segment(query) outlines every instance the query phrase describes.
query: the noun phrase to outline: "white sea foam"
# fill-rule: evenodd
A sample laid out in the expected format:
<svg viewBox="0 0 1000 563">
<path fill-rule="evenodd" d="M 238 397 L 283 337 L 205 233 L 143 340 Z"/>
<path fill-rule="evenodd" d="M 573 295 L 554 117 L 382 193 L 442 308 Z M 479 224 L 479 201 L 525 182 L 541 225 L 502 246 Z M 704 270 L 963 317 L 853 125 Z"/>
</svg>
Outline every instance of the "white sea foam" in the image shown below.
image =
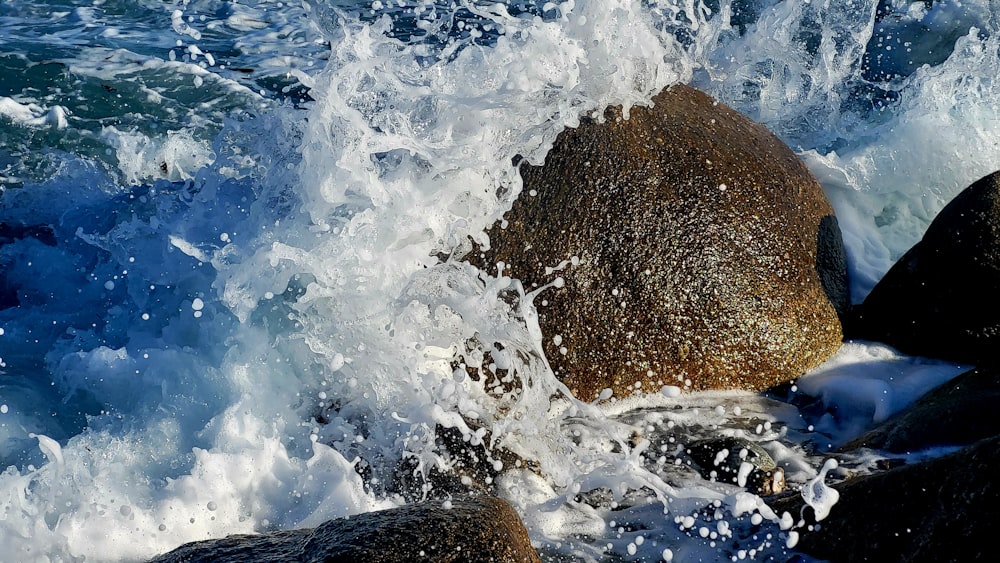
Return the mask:
<svg viewBox="0 0 1000 563">
<path fill-rule="evenodd" d="M 426 1 L 366 10 L 363 18 L 329 2 L 298 5 L 187 3 L 181 15 L 157 2 L 156 52 L 104 47 L 73 56 L 66 68 L 118 91 L 136 83 L 149 116 L 183 114 L 164 129 L 67 119 L 81 141 L 44 180 L 2 193 L 0 208 L 5 223 L 52 226 L 57 246 L 29 235 L 0 246 L 4 280 L 21 306 L 3 309 L 0 456 L 10 466 L 0 477 L 0 559 L 141 559 L 193 539 L 318 524 L 325 519 L 397 505 L 389 486 L 401 459 L 412 459 L 419 473 L 445 462 L 433 446 L 439 425 L 508 448 L 539 465 L 505 472 L 498 489 L 518 507 L 541 550 L 582 559 L 713 560 L 780 554 L 798 538 L 759 498 L 725 484 L 707 482 L 672 461 L 684 448 L 670 434 L 698 428 L 759 439 L 796 485 L 812 481 L 825 509 L 833 505 L 814 461 L 797 445 L 818 434 L 834 442 L 894 413 L 960 368 L 901 356 L 883 347 L 855 343 L 797 385 L 843 413 L 809 426 L 792 406 L 746 393 L 681 394 L 673 387 L 644 399 L 609 398 L 597 406 L 573 401 L 547 368 L 532 301 L 546 297 L 510 278 L 435 256 L 458 255 L 508 208 L 522 187 L 511 161 L 516 154 L 540 163 L 559 131 L 609 104 L 640 105 L 669 83 L 692 80 L 771 127 L 803 154 L 830 193 L 845 229 L 858 299 L 956 190 L 997 164 L 992 77 L 997 69 L 993 23 L 977 1 L 968 12 L 951 2 L 924 15 L 940 26 L 951 9 L 990 34 L 957 33 L 954 55 L 893 82 L 900 103 L 868 114 L 854 106 L 865 47 L 877 27 L 873 0 L 833 3 L 762 2 L 753 21 L 732 23 L 730 1 L 715 15 L 696 2 L 613 1 L 546 4 L 535 17 L 496 3 L 464 3 L 462 13 Z M 229 69 L 215 34 L 240 32 L 251 73 L 298 78 L 315 98 L 304 110 L 268 99 Z M 524 390 L 499 396 L 465 371 L 482 365 L 488 354 L 495 367 L 517 373 Z M 20 99 L 9 113 L 36 120 L 51 103 Z M 52 41 L 67 50 L 90 36 L 62 27 Z M 403 17 L 421 19 L 426 39 L 399 32 Z M 303 57 L 321 30 L 330 46 L 321 59 Z M 96 8 L 73 16 L 103 26 L 109 17 Z M 4 25 L 3 36 L 33 44 L 29 33 Z M 133 31 L 114 25 L 121 42 Z"/>
<path fill-rule="evenodd" d="M 892 3 L 896 11 L 877 22 L 875 0 L 832 3 L 783 2 L 766 11 L 744 36 L 726 41 L 705 55 L 705 72 L 696 83 L 772 129 L 802 155 L 824 186 L 838 214 L 845 237 L 852 276 L 852 299 L 860 302 L 897 258 L 917 241 L 937 212 L 961 189 L 1000 167 L 1000 132 L 989 124 L 997 112 L 1000 39 L 996 35 L 997 21 L 991 1 L 937 2 L 927 11 L 918 3 Z M 874 57 L 887 71 L 906 73 L 882 84 L 872 81 L 866 70 L 866 56 Z"/>
<path fill-rule="evenodd" d="M 839 499 L 839 492 L 835 489 L 826 485 L 825 480 L 829 471 L 836 469 L 838 465 L 835 459 L 831 458 L 825 462 L 818 476 L 807 483 L 802 489 L 802 495 L 803 499 L 808 505 L 814 509 L 816 521 L 822 521 L 829 515 L 831 510 Z"/>
<path fill-rule="evenodd" d="M 1000 87 L 995 77 L 1000 70 L 1000 39 L 994 35 L 984 38 L 981 30 L 974 28 L 956 41 L 954 54 L 938 66 L 920 68 L 908 78 L 901 94 L 901 106 L 892 119 L 880 126 L 881 130 L 861 144 L 822 156 L 810 152 L 806 161 L 817 175 L 824 180 L 838 213 L 852 220 L 845 222 L 846 238 L 858 289 L 869 289 L 898 257 L 917 241 L 937 212 L 963 188 L 1000 167 L 1000 131 L 984 125 L 999 111 Z"/>
<path fill-rule="evenodd" d="M 836 355 L 797 381 L 797 387 L 802 392 L 818 398 L 830 411 L 817 421 L 816 428 L 829 436 L 833 444 L 841 444 L 858 436 L 862 431 L 904 409 L 929 391 L 972 367 L 904 355 L 885 345 L 860 341 L 845 344 Z"/>
<path fill-rule="evenodd" d="M 21 125 L 39 128 L 46 127 L 61 129 L 67 127 L 66 110 L 59 105 L 46 109 L 34 104 L 23 104 L 9 97 L 0 96 L 0 114 L 13 122 Z"/>
</svg>

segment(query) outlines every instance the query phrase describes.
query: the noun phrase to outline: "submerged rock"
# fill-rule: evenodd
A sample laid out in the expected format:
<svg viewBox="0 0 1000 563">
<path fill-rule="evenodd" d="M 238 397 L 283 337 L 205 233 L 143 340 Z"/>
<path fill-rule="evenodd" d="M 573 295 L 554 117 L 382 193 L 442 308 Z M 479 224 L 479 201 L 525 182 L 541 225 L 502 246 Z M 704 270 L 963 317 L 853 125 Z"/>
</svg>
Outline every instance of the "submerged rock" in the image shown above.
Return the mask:
<svg viewBox="0 0 1000 563">
<path fill-rule="evenodd" d="M 518 515 L 508 503 L 494 496 L 450 501 L 450 505 L 440 501 L 421 503 L 329 521 L 313 529 L 276 532 L 258 535 L 236 535 L 221 539 L 189 543 L 154 559 L 150 563 L 174 563 L 204 561 L 247 561 L 277 563 L 341 563 L 358 562 L 381 563 L 426 562 L 444 563 L 483 562 L 509 563 L 538 562 L 539 558 Z"/>
<path fill-rule="evenodd" d="M 878 283 L 861 305 L 856 308 L 848 325 L 848 337 L 885 342 L 906 353 L 980 365 L 998 363 L 1000 344 L 1000 302 L 995 293 L 1000 284 L 1000 171 L 975 182 L 952 200 L 931 223 L 922 239 L 901 258 Z"/>
<path fill-rule="evenodd" d="M 430 468 L 426 475 L 414 458 L 404 458 L 397 467 L 393 480 L 394 489 L 406 499 L 412 501 L 428 498 L 441 500 L 472 495 L 492 495 L 496 493 L 496 478 L 504 471 L 516 468 L 537 469 L 537 463 L 525 459 L 501 446 L 489 447 L 493 442 L 491 433 L 484 429 L 478 439 L 473 439 L 471 435 L 463 435 L 459 429 L 437 425 L 435 429 L 437 452 L 443 462 Z"/>
<path fill-rule="evenodd" d="M 626 120 L 620 108 L 608 108 L 601 121 L 587 120 L 559 135 L 543 166 L 521 166 L 525 189 L 505 218 L 505 225 L 489 231 L 491 249 L 471 259 L 491 273 L 500 260 L 511 268 L 504 273 L 523 281 L 527 290 L 563 278 L 566 286 L 545 291 L 535 298 L 547 357 L 554 371 L 580 399 L 592 400 L 608 387 L 618 396 L 659 391 L 664 384 L 701 389 L 763 389 L 791 379 L 822 362 L 840 346 L 842 335 L 837 311 L 847 307 L 846 268 L 839 226 L 819 185 L 791 150 L 764 128 L 691 87 L 677 85 L 653 97 L 653 107 L 632 107 Z"/>
<path fill-rule="evenodd" d="M 1000 437 L 995 437 L 940 458 L 848 480 L 833 486 L 840 494 L 839 500 L 819 526 L 810 531 L 802 531 L 797 549 L 816 557 L 833 561 L 893 561 L 897 562 L 986 561 L 996 549 L 990 540 L 1000 519 L 1000 480 L 996 479 L 1000 455 Z M 778 514 L 788 510 L 797 521 L 802 516 L 806 523 L 813 522 L 812 511 L 797 495 L 770 504 Z"/>
<path fill-rule="evenodd" d="M 687 452 L 695 462 L 705 478 L 737 485 L 748 489 L 760 495 L 780 494 L 785 488 L 784 472 L 777 465 L 769 453 L 757 444 L 744 438 L 723 437 L 697 441 L 688 446 Z"/>
<path fill-rule="evenodd" d="M 881 449 L 896 453 L 911 452 L 937 446 L 951 446 L 966 445 L 984 438 L 1000 435 L 1000 419 L 991 410 L 1000 404 L 1000 371 L 993 369 L 976 369 L 964 373 L 929 392 L 911 406 L 868 433 L 841 449 L 847 450 L 862 447 Z"/>
</svg>

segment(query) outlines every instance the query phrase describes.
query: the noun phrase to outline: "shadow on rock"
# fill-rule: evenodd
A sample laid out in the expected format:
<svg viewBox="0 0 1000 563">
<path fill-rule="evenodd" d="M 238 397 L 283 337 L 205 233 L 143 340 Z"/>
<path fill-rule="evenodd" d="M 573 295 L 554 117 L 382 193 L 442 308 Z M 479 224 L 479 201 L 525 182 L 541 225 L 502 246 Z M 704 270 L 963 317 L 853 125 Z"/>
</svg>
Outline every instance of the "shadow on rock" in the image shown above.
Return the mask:
<svg viewBox="0 0 1000 563">
<path fill-rule="evenodd" d="M 992 537 L 1000 520 L 1000 480 L 996 479 L 1000 453 L 1000 437 L 994 437 L 937 459 L 851 479 L 832 486 L 840 493 L 840 499 L 815 531 L 801 531 L 801 538 L 796 548 L 810 555 L 836 562 L 870 561 L 931 562 L 991 560 L 996 548 L 988 538 Z M 812 509 L 797 495 L 774 501 L 771 506 L 777 513 L 790 512 L 796 520 L 801 515 L 806 524 L 814 524 Z"/>
</svg>

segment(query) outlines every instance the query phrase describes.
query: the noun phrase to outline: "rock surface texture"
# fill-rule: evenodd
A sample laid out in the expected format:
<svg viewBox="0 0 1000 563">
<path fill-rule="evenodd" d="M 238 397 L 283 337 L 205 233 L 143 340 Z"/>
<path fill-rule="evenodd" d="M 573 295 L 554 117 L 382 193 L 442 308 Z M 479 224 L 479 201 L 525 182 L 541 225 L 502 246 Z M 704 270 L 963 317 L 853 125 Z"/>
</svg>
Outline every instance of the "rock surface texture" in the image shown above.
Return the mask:
<svg viewBox="0 0 1000 563">
<path fill-rule="evenodd" d="M 588 120 L 560 134 L 542 166 L 522 165 L 524 189 L 505 218 L 507 226 L 490 230 L 491 249 L 471 259 L 492 274 L 499 260 L 511 267 L 504 273 L 522 280 L 527 291 L 562 276 L 566 286 L 546 290 L 535 298 L 547 356 L 556 374 L 580 399 L 591 400 L 608 387 L 618 396 L 659 391 L 664 384 L 703 389 L 762 389 L 795 378 L 833 354 L 843 340 L 837 311 L 846 308 L 846 268 L 839 226 L 820 186 L 791 151 L 764 128 L 693 88 L 677 85 L 653 97 L 653 107 L 632 107 L 626 120 L 620 108 L 608 108 L 602 121 Z"/>
<path fill-rule="evenodd" d="M 783 469 L 779 468 L 769 453 L 757 444 L 744 438 L 724 437 L 697 441 L 687 446 L 687 453 L 695 462 L 704 478 L 725 483 L 736 484 L 762 496 L 777 494 L 784 491 L 785 485 Z"/>
<path fill-rule="evenodd" d="M 801 532 L 801 538 L 796 548 L 818 558 L 839 562 L 865 561 L 924 562 L 963 561 L 986 561 L 995 559 L 995 547 L 986 538 L 992 537 L 1000 520 L 1000 480 L 996 479 L 1000 455 L 1000 436 L 979 442 L 952 454 L 925 462 L 848 480 L 833 486 L 840 492 L 840 499 L 817 530 Z M 804 505 L 801 496 L 796 495 L 770 505 L 779 514 L 787 510 L 798 520 Z M 811 508 L 805 507 L 806 522 L 810 522 Z"/>
<path fill-rule="evenodd" d="M 397 563 L 420 562 L 449 563 L 527 563 L 540 561 L 517 514 L 509 504 L 495 497 L 479 497 L 474 499 L 454 500 L 447 509 L 441 502 L 417 503 L 394 509 L 363 514 L 344 519 L 331 520 L 313 529 L 286 531 L 257 535 L 243 535 L 186 544 L 169 553 L 153 559 L 151 563 L 214 562 L 319 563 Z"/>
<path fill-rule="evenodd" d="M 997 297 L 997 289 L 1000 285 L 1000 171 L 974 183 L 953 199 L 931 223 L 921 241 L 909 250 L 884 276 L 861 305 L 856 308 L 849 324 L 848 336 L 884 342 L 906 353 L 980 365 L 997 364 L 1000 356 L 1000 301 Z"/>
</svg>

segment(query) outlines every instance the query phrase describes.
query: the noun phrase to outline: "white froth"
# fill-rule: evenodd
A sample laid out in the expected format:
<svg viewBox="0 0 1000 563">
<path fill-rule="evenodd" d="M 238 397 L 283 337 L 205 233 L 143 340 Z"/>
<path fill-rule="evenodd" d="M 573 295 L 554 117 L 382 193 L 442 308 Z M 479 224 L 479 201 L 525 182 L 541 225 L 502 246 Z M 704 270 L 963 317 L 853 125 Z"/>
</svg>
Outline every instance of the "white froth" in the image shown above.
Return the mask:
<svg viewBox="0 0 1000 563">
<path fill-rule="evenodd" d="M 301 526 L 397 504 L 357 474 L 360 460 L 388 460 L 368 470 L 388 478 L 405 452 L 425 472 L 440 461 L 434 450 L 436 426 L 455 428 L 476 444 L 490 429 L 494 442 L 538 463 L 539 470 L 513 469 L 497 485 L 521 513 L 537 545 L 586 561 L 763 557 L 795 545 L 789 514 L 778 518 L 758 496 L 691 478 L 674 483 L 656 468 L 646 410 L 678 424 L 718 427 L 732 417 L 754 418 L 755 434 L 818 511 L 829 511 L 836 497 L 810 461 L 778 439 L 815 430 L 840 441 L 889 416 L 961 368 L 903 356 L 883 347 L 855 342 L 797 384 L 842 414 L 808 427 L 793 408 L 746 393 L 683 394 L 675 385 L 643 398 L 603 396 L 600 406 L 574 402 L 548 368 L 534 304 L 561 287 L 523 288 L 518 280 L 435 256 L 461 253 L 510 207 L 522 188 L 513 156 L 540 164 L 558 132 L 610 104 L 644 104 L 668 83 L 693 80 L 789 139 L 826 186 L 845 231 L 858 300 L 956 190 L 998 165 L 993 78 L 998 71 L 996 39 L 960 29 L 954 56 L 899 80 L 900 104 L 868 122 L 848 105 L 865 44 L 875 28 L 873 0 L 850 3 L 770 3 L 742 36 L 730 22 L 732 2 L 722 1 L 718 16 L 691 2 L 611 1 L 545 4 L 542 17 L 512 16 L 510 5 L 469 3 L 465 7 L 483 22 L 443 46 L 394 38 L 391 17 L 364 23 L 318 3 L 277 10 L 269 2 L 213 8 L 204 26 L 195 16 L 204 3 L 159 7 L 173 36 L 156 55 L 97 47 L 66 63 L 70 73 L 120 86 L 141 82 L 143 98 L 166 116 L 178 110 L 173 97 L 218 95 L 253 115 L 230 116 L 220 137 L 205 132 L 214 101 L 197 102 L 165 132 L 101 125 L 85 136 L 110 153 L 107 167 L 69 159 L 45 185 L 4 192 L 5 219 L 72 229 L 55 248 L 30 239 L 4 243 L 6 281 L 52 299 L 3 318 L 5 371 L 44 364 L 53 384 L 1 384 L 0 456 L 12 464 L 0 477 L 0 498 L 11 499 L 0 529 L 0 559 L 142 559 L 194 539 Z M 300 79 L 315 102 L 264 105 L 256 90 L 222 73 L 223 55 L 209 47 L 211 24 L 247 34 L 235 47 L 255 62 L 248 74 Z M 76 117 L 49 104 L 0 97 L 0 113 L 17 127 L 76 128 Z M 936 29 L 989 24 L 978 11 L 948 6 L 909 14 Z M 514 370 L 524 390 L 498 397 L 464 369 L 482 366 L 488 355 L 494 370 Z M 330 44 L 322 59 L 304 60 L 282 51 L 314 40 L 320 28 Z M 47 409 L 87 410 L 86 400 L 100 404 L 80 431 Z M 811 53 L 796 32 L 812 26 L 821 31 Z M 608 492 L 605 505 L 576 500 L 594 490 Z M 32 327 L 57 325 L 51 337 L 28 335 Z M 61 49 L 73 45 L 72 31 L 52 36 Z M 101 14 L 88 8 L 71 17 L 96 23 Z M 767 531 L 749 539 L 742 517 Z M 22 38 L 12 26 L 0 35 L 15 42 Z M 74 223 L 83 212 L 102 219 Z M 116 184 L 154 184 L 142 190 Z M 474 40 L 495 33 L 495 43 Z"/>
<path fill-rule="evenodd" d="M 816 521 L 821 521 L 829 515 L 831 510 L 838 501 L 840 497 L 839 491 L 828 486 L 824 482 L 828 472 L 838 467 L 838 463 L 835 459 L 831 458 L 824 463 L 819 475 L 805 484 L 801 490 L 801 495 L 803 499 L 808 505 L 814 509 Z M 790 532 L 790 536 L 796 532 Z"/>
<path fill-rule="evenodd" d="M 989 1 L 936 2 L 931 10 L 899 11 L 876 23 L 876 0 L 828 4 L 796 2 L 775 3 L 742 37 L 730 38 L 723 31 L 720 46 L 705 52 L 705 77 L 698 77 L 697 83 L 755 119 L 764 123 L 796 149 L 826 188 L 844 231 L 852 277 L 852 299 L 860 302 L 888 267 L 919 238 L 934 215 L 961 189 L 1000 166 L 1000 131 L 983 125 L 996 113 L 999 38 L 989 30 L 994 27 Z M 892 84 L 874 84 L 895 94 L 899 101 L 882 109 L 862 100 L 874 91 L 865 91 L 864 62 L 866 55 L 874 56 L 885 68 L 907 72 Z M 890 43 L 874 43 L 875 53 L 868 53 L 868 41 L 876 31 L 884 33 Z M 766 73 L 754 72 L 761 67 L 773 69 Z M 898 44 L 896 51 L 884 50 Z"/>
<path fill-rule="evenodd" d="M 5 96 L 0 96 L 0 115 L 14 122 L 29 127 L 42 128 L 65 129 L 68 125 L 66 109 L 58 105 L 48 108 L 44 108 L 32 103 L 24 104 Z"/>
<path fill-rule="evenodd" d="M 214 159 L 210 145 L 206 142 L 197 140 L 187 131 L 168 131 L 165 137 L 151 137 L 138 132 L 123 132 L 110 125 L 102 130 L 103 140 L 110 146 L 115 148 L 119 168 L 123 178 L 128 184 L 136 184 L 162 178 L 178 181 L 192 179 L 198 170 L 210 164 Z"/>
<path fill-rule="evenodd" d="M 859 341 L 846 343 L 834 356 L 798 380 L 797 385 L 800 392 L 819 398 L 831 413 L 822 416 L 813 429 L 830 436 L 834 445 L 845 443 L 876 423 L 881 422 L 910 405 L 927 392 L 970 368 L 946 362 L 903 355 L 886 345 Z M 832 414 L 835 406 L 836 416 Z"/>
<path fill-rule="evenodd" d="M 27 435 L 31 438 L 36 438 L 38 441 L 39 447 L 48 459 L 55 464 L 62 465 L 63 463 L 62 449 L 58 442 L 47 436 L 38 434 L 31 434 Z"/>
</svg>

